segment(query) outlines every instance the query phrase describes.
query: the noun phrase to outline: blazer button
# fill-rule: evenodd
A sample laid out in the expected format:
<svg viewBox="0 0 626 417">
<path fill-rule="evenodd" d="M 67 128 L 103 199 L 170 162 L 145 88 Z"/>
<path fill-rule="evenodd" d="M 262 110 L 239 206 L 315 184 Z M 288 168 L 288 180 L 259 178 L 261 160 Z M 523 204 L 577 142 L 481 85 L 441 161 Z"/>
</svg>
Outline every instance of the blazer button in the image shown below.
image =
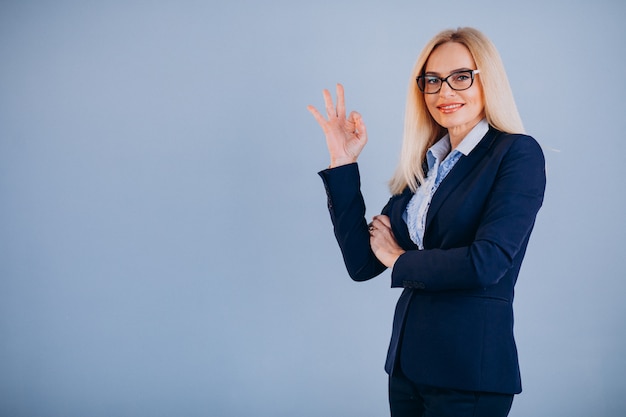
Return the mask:
<svg viewBox="0 0 626 417">
<path fill-rule="evenodd" d="M 405 280 L 404 282 L 403 280 L 403 285 L 405 288 L 414 289 L 425 289 L 426 287 L 424 283 L 422 282 L 411 281 Z"/>
</svg>

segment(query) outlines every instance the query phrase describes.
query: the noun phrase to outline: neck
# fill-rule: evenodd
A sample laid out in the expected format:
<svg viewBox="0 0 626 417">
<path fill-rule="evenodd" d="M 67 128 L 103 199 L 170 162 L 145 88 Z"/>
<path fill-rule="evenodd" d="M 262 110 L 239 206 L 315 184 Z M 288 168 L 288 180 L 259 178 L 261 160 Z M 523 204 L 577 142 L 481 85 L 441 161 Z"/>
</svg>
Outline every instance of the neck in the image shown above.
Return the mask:
<svg viewBox="0 0 626 417">
<path fill-rule="evenodd" d="M 469 123 L 448 128 L 448 132 L 451 146 L 451 150 L 454 150 L 462 141 L 473 128 L 482 120 L 484 116 L 482 116 L 475 120 Z"/>
</svg>

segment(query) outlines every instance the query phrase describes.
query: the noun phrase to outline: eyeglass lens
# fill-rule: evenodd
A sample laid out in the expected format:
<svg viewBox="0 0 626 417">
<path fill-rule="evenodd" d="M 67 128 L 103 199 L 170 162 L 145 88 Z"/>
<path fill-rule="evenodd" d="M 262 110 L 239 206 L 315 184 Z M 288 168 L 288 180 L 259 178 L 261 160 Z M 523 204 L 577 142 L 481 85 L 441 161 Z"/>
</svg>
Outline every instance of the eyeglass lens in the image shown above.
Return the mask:
<svg viewBox="0 0 626 417">
<path fill-rule="evenodd" d="M 427 94 L 431 94 L 439 92 L 444 81 L 454 90 L 458 91 L 467 89 L 471 87 L 473 83 L 473 71 L 460 71 L 451 74 L 445 78 L 441 78 L 431 75 L 424 75 L 417 78 L 418 85 L 420 89 L 423 92 Z"/>
</svg>

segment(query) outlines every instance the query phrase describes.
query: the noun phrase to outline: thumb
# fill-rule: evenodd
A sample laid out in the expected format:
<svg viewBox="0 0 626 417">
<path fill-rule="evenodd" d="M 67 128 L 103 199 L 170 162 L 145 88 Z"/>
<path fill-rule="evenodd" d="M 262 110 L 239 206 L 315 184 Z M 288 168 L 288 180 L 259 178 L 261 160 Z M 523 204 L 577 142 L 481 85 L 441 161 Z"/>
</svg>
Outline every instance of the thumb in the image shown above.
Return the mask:
<svg viewBox="0 0 626 417">
<path fill-rule="evenodd" d="M 359 137 L 367 139 L 367 132 L 365 124 L 360 113 L 353 111 L 350 115 L 351 120 L 353 121 L 355 125 L 355 129 L 359 132 Z"/>
</svg>

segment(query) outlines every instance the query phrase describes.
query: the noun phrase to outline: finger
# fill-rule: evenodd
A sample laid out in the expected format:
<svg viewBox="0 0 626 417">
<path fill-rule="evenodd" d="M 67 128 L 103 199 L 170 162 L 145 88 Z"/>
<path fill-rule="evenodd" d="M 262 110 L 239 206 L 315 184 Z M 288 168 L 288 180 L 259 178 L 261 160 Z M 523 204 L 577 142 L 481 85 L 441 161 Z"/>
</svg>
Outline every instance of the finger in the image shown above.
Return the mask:
<svg viewBox="0 0 626 417">
<path fill-rule="evenodd" d="M 321 127 L 325 130 L 326 124 L 326 120 L 323 116 L 314 106 L 310 105 L 308 107 L 307 105 L 307 110 L 311 113 Z"/>
<path fill-rule="evenodd" d="M 352 112 L 351 114 L 355 122 L 355 127 L 356 129 L 359 133 L 359 137 L 363 138 L 367 138 L 367 132 L 365 124 L 361 116 L 358 112 Z"/>
<path fill-rule="evenodd" d="M 346 114 L 345 101 L 344 89 L 342 85 L 341 84 L 337 84 L 336 88 L 337 100 L 337 107 L 336 112 L 337 116 L 341 119 L 344 119 Z"/>
<path fill-rule="evenodd" d="M 361 118 L 361 115 L 357 112 L 354 111 L 349 114 L 348 120 L 352 123 L 354 130 L 358 135 L 359 137 L 363 136 L 363 130 L 364 124 Z"/>
<path fill-rule="evenodd" d="M 375 218 L 374 218 L 370 224 L 368 225 L 368 229 L 371 237 L 374 237 L 374 232 L 381 230 L 382 225 L 379 221 L 378 223 Z"/>
<path fill-rule="evenodd" d="M 376 217 L 386 226 L 390 228 L 391 228 L 391 224 L 390 219 L 388 216 L 384 215 L 380 215 Z"/>
<path fill-rule="evenodd" d="M 329 91 L 325 89 L 323 92 L 326 110 L 329 118 L 336 118 L 337 116 L 337 112 L 334 106 L 333 102 L 332 97 Z"/>
<path fill-rule="evenodd" d="M 328 132 L 328 123 L 324 117 L 316 108 L 312 106 L 308 106 L 307 108 L 311 113 L 315 119 L 322 129 L 322 130 L 326 135 Z"/>
<path fill-rule="evenodd" d="M 391 228 L 391 223 L 389 217 L 385 215 L 376 215 L 378 216 L 374 216 L 372 223 L 375 227 L 381 228 L 382 227 Z"/>
</svg>

